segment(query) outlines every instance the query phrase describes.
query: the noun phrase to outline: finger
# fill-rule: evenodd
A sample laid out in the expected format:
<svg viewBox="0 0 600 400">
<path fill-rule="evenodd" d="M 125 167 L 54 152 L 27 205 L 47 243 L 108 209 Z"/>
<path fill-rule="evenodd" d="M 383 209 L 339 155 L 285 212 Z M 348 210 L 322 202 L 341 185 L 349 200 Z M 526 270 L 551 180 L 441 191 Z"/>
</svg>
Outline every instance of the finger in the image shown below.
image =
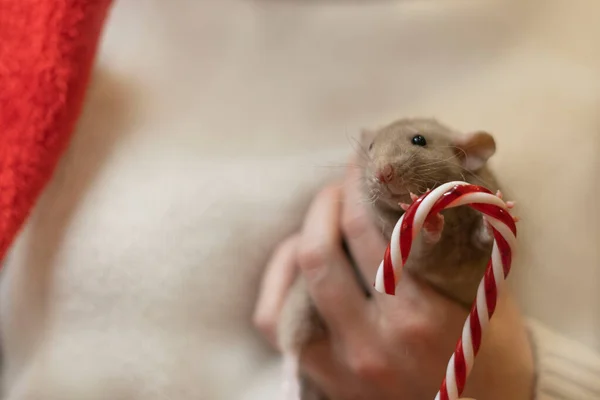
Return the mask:
<svg viewBox="0 0 600 400">
<path fill-rule="evenodd" d="M 333 352 L 333 347 L 330 340 L 325 339 L 307 344 L 302 350 L 300 356 L 300 364 L 304 373 L 306 373 L 315 384 L 322 390 L 327 393 L 328 398 L 341 398 L 339 391 L 340 386 L 340 382 L 348 382 L 348 377 Z"/>
<path fill-rule="evenodd" d="M 363 317 L 366 301 L 367 301 L 341 245 L 340 221 L 341 205 L 341 189 L 337 187 L 329 187 L 322 191 L 315 199 L 308 212 L 303 228 L 298 250 L 298 260 L 301 271 L 306 280 L 308 289 L 316 307 L 331 331 L 334 335 L 349 329 L 356 329 Z"/>
<path fill-rule="evenodd" d="M 260 287 L 259 295 L 253 317 L 253 323 L 257 328 L 274 347 L 277 347 L 277 326 L 284 303 L 291 286 L 297 273 L 296 256 L 296 252 L 299 239 L 299 235 L 294 235 L 289 238 L 280 244 L 269 261 L 265 270 Z"/>
<path fill-rule="evenodd" d="M 375 274 L 385 252 L 386 247 L 386 243 L 381 231 L 377 229 L 372 216 L 364 203 L 362 190 L 363 170 L 355 168 L 349 168 L 344 183 L 344 198 L 342 214 L 342 229 L 352 257 L 366 281 L 371 282 L 374 278 Z"/>
</svg>

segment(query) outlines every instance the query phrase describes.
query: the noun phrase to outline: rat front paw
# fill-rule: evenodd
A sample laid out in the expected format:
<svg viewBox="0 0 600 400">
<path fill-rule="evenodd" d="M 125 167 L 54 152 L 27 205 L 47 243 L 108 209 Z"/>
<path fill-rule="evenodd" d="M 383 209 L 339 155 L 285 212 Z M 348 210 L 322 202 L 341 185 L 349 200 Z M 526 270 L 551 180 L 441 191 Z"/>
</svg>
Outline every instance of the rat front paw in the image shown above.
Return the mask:
<svg viewBox="0 0 600 400">
<path fill-rule="evenodd" d="M 515 201 L 505 201 L 506 206 L 508 210 L 512 210 L 515 207 L 516 203 Z M 501 199 L 503 199 L 503 195 L 501 191 L 499 189 L 496 193 L 496 196 Z M 516 216 L 513 216 L 513 220 L 516 222 L 518 222 L 520 221 L 520 217 Z"/>
<path fill-rule="evenodd" d="M 492 227 L 485 217 L 482 216 L 482 220 L 483 222 L 479 229 L 477 230 L 475 239 L 478 244 L 482 245 L 486 245 L 491 244 L 494 238 L 494 235 Z"/>
<path fill-rule="evenodd" d="M 516 202 L 514 201 L 505 201 L 505 203 L 508 209 L 513 209 L 516 204 Z M 503 195 L 501 191 L 499 189 L 496 193 L 496 195 L 498 198 L 503 199 Z"/>
<path fill-rule="evenodd" d="M 441 238 L 442 233 L 444 225 L 444 217 L 440 213 L 436 213 L 428 216 L 423 224 L 423 234 L 425 241 L 429 244 L 436 244 Z M 411 192 L 410 195 L 412 202 L 416 201 L 420 197 L 415 194 Z M 399 203 L 401 208 L 405 211 L 411 206 L 405 203 Z M 426 191 L 429 192 L 430 188 Z"/>
<path fill-rule="evenodd" d="M 405 203 L 401 202 L 398 203 L 402 210 L 407 211 L 408 209 L 411 205 L 413 203 L 418 199 L 418 196 L 415 194 L 411 192 L 410 191 L 410 196 L 412 203 L 410 204 Z"/>
<path fill-rule="evenodd" d="M 440 213 L 436 213 L 428 216 L 424 222 L 423 227 L 424 238 L 426 242 L 430 244 L 434 244 L 438 242 L 441 238 L 445 222 L 444 217 Z"/>
</svg>

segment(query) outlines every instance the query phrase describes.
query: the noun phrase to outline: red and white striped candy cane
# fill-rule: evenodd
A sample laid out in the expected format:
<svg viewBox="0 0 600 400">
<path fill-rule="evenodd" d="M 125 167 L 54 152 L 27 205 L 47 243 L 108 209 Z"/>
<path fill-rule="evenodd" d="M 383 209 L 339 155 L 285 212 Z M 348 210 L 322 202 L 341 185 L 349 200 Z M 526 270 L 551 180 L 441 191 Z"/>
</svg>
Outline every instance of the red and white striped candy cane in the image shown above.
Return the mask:
<svg viewBox="0 0 600 400">
<path fill-rule="evenodd" d="M 492 228 L 494 239 L 492 254 L 484 276 L 478 288 L 476 299 L 463 327 L 462 335 L 448 364 L 445 378 L 435 400 L 457 400 L 462 393 L 468 376 L 472 370 L 474 359 L 480 348 L 482 336 L 495 310 L 499 292 L 510 270 L 512 258 L 516 248 L 516 224 L 505 203 L 498 197 L 485 188 L 460 181 L 445 183 L 415 200 L 400 219 L 394 228 L 390 242 L 376 276 L 374 287 L 380 292 L 393 295 L 400 278 L 402 269 L 408 258 L 414 238 L 418 235 L 427 216 L 448 208 L 468 205 L 474 209 L 481 212 Z"/>
</svg>

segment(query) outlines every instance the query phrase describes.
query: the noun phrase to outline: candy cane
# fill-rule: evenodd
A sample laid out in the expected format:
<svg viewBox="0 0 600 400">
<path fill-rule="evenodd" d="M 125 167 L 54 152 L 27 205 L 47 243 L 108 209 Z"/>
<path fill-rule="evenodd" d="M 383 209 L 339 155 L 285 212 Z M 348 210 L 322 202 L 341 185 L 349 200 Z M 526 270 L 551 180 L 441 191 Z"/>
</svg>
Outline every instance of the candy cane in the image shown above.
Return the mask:
<svg viewBox="0 0 600 400">
<path fill-rule="evenodd" d="M 408 258 L 414 238 L 418 235 L 428 215 L 433 215 L 444 209 L 467 205 L 482 213 L 485 219 L 491 226 L 494 238 L 492 253 L 484 276 L 478 288 L 477 295 L 463 328 L 462 335 L 448 364 L 445 377 L 435 400 L 457 400 L 462 393 L 467 379 L 473 367 L 474 359 L 480 348 L 482 335 L 495 311 L 498 294 L 510 270 L 512 257 L 516 249 L 516 224 L 508 210 L 508 206 L 498 197 L 485 188 L 459 181 L 444 184 L 416 199 L 406 211 L 394 227 L 391 239 L 377 273 L 374 286 L 378 292 L 394 295 L 403 268 Z"/>
</svg>

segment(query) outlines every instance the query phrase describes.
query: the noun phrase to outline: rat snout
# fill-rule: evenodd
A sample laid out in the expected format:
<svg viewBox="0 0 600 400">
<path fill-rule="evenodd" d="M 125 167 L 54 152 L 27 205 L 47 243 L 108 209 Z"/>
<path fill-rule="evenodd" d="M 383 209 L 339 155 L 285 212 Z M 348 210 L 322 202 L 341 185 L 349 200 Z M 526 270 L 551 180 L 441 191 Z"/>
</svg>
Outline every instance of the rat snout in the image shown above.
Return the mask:
<svg viewBox="0 0 600 400">
<path fill-rule="evenodd" d="M 386 164 L 375 172 L 375 176 L 376 180 L 380 183 L 387 183 L 391 182 L 394 177 L 394 172 L 393 168 L 390 164 Z"/>
</svg>

